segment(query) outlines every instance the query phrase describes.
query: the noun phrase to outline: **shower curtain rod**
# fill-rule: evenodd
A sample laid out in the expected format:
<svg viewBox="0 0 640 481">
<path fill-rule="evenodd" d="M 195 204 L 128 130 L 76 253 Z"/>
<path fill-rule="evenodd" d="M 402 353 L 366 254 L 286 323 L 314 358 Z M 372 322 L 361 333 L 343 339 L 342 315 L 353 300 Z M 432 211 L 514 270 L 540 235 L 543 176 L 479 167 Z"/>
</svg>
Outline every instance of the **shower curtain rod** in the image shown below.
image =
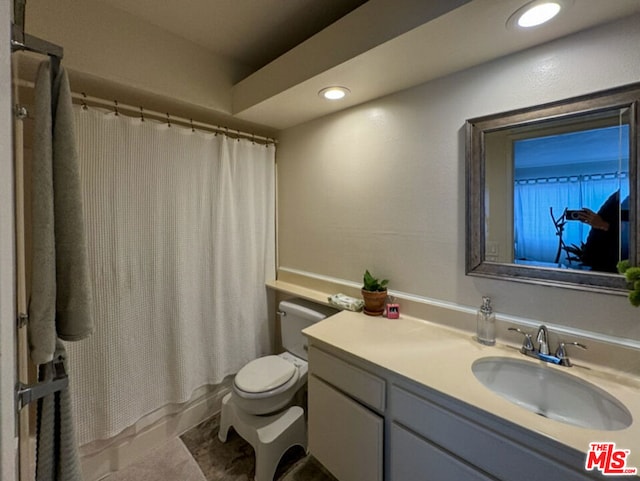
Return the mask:
<svg viewBox="0 0 640 481">
<path fill-rule="evenodd" d="M 72 97 L 75 103 L 84 106 L 92 105 L 102 107 L 113 111 L 118 114 L 128 112 L 127 116 L 145 119 L 150 118 L 170 124 L 178 124 L 182 126 L 219 133 L 235 138 L 243 138 L 254 141 L 258 143 L 271 144 L 277 144 L 278 140 L 274 138 L 259 135 L 231 128 L 197 121 L 151 110 L 147 110 L 142 107 L 119 103 L 117 100 L 111 101 L 95 97 L 87 96 L 83 91 L 82 93 L 72 92 Z M 33 88 L 35 83 L 21 79 L 16 82 L 19 86 L 27 88 Z"/>
<path fill-rule="evenodd" d="M 142 107 L 119 103 L 117 100 L 111 101 L 95 97 L 88 96 L 84 93 L 80 93 L 72 92 L 73 99 L 84 106 L 88 104 L 108 108 L 118 114 L 124 111 L 128 112 L 130 117 L 138 117 L 142 119 L 151 118 L 161 121 L 166 122 L 170 125 L 173 123 L 192 128 L 194 130 L 198 128 L 222 134 L 236 138 L 243 138 L 261 143 L 270 144 L 278 144 L 277 139 L 254 134 L 222 126 L 195 121 L 191 119 L 175 116 L 169 114 L 151 110 L 147 110 Z"/>
</svg>

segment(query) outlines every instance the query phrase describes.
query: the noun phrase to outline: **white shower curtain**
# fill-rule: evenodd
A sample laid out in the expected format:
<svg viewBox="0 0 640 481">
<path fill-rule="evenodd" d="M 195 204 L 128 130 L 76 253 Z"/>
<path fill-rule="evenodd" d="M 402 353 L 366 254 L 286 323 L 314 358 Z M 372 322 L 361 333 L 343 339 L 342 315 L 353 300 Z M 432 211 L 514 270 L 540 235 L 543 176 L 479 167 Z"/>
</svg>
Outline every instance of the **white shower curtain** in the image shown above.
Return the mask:
<svg viewBox="0 0 640 481">
<path fill-rule="evenodd" d="M 275 147 L 198 131 L 158 122 L 133 118 L 93 109 L 75 109 L 95 309 L 96 331 L 90 340 L 68 346 L 72 367 L 72 383 L 79 444 L 114 436 L 144 416 L 168 404 L 185 402 L 201 386 L 216 384 L 250 360 L 267 352 L 270 346 L 265 281 L 275 277 Z"/>
</svg>

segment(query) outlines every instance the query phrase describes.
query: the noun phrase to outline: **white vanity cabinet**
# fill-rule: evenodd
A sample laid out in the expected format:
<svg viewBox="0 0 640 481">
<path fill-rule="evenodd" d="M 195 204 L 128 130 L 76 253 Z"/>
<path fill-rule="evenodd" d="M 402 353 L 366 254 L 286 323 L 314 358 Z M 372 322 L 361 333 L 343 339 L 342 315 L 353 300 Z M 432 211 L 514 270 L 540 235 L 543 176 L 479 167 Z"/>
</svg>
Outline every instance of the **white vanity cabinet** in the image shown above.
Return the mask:
<svg viewBox="0 0 640 481">
<path fill-rule="evenodd" d="M 308 409 L 309 451 L 341 481 L 583 481 L 606 478 L 584 470 L 584 455 L 566 446 L 422 385 L 418 384 L 384 368 L 312 340 L 309 356 L 309 400 Z"/>
<path fill-rule="evenodd" d="M 391 389 L 388 416 L 392 423 L 392 433 L 388 448 L 390 460 L 390 479 L 394 481 L 413 481 L 422 479 L 432 481 L 480 480 L 577 481 L 592 479 L 582 468 L 584 461 L 576 452 L 566 450 L 557 444 L 528 435 L 517 428 L 499 424 L 497 419 L 491 419 L 482 412 L 434 392 L 418 387 L 406 389 L 395 384 Z"/>
<path fill-rule="evenodd" d="M 335 476 L 340 480 L 349 481 L 383 481 L 384 435 L 384 419 L 381 415 L 385 408 L 385 383 L 382 379 L 326 353 L 312 346 L 309 353 L 308 412 L 309 451 L 317 459 Z"/>
</svg>

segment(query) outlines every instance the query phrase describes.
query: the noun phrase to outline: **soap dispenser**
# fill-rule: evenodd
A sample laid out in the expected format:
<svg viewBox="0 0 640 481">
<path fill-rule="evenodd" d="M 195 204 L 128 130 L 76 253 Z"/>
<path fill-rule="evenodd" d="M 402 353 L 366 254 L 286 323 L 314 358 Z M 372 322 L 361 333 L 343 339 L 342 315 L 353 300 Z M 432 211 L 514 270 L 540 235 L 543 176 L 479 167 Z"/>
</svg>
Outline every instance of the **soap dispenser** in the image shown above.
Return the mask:
<svg viewBox="0 0 640 481">
<path fill-rule="evenodd" d="M 490 297 L 483 296 L 482 301 L 482 305 L 477 313 L 477 341 L 482 344 L 491 346 L 495 344 L 495 314 L 492 309 Z"/>
</svg>

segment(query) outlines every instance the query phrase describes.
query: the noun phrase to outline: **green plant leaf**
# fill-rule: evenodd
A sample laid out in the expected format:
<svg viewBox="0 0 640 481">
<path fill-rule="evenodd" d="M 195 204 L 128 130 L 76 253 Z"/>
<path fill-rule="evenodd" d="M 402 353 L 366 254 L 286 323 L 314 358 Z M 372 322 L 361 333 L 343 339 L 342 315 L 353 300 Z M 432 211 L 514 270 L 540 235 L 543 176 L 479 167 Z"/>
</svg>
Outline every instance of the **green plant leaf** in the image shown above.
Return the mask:
<svg viewBox="0 0 640 481">
<path fill-rule="evenodd" d="M 628 258 L 617 263 L 617 269 L 620 274 L 624 274 L 629 268 L 631 266 L 629 261 Z"/>
<path fill-rule="evenodd" d="M 634 290 L 629 293 L 629 300 L 632 305 L 636 307 L 640 306 L 640 291 L 636 290 Z"/>
<path fill-rule="evenodd" d="M 640 267 L 628 267 L 630 268 L 626 269 L 625 274 L 627 281 L 632 283 L 636 281 L 636 280 L 640 280 Z"/>
<path fill-rule="evenodd" d="M 386 286 L 390 282 L 386 279 L 380 281 L 376 278 L 367 270 L 366 270 L 363 277 L 363 290 L 374 292 L 379 291 L 386 291 Z"/>
</svg>

